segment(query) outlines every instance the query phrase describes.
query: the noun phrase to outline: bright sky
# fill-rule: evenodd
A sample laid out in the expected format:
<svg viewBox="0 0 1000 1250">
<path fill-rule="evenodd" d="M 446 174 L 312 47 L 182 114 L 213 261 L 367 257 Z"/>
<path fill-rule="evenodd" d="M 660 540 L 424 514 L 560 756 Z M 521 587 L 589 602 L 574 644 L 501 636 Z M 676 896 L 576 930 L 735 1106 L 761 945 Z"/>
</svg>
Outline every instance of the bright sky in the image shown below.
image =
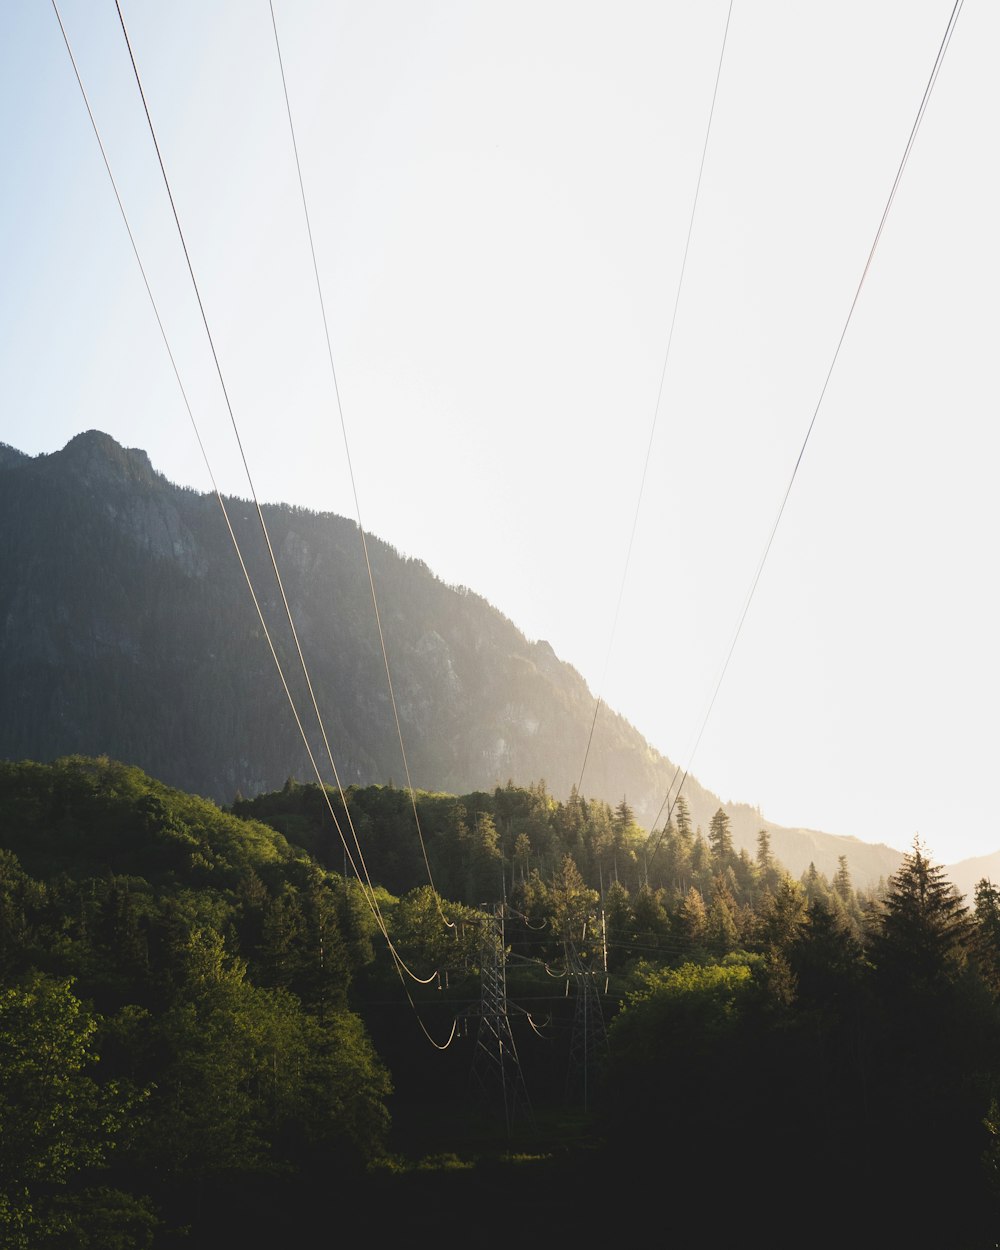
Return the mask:
<svg viewBox="0 0 1000 1250">
<path fill-rule="evenodd" d="M 660 750 L 725 799 L 757 804 L 769 819 L 907 848 L 916 833 L 941 863 L 1000 850 L 992 787 L 1000 745 L 996 350 L 1000 335 L 996 123 L 1000 113 L 1000 5 L 969 0 L 962 11 L 826 392 L 825 382 L 948 22 L 953 0 L 735 0 L 679 301 L 678 288 L 729 1 L 273 0 L 363 527 L 485 596 L 532 638 L 544 638 Z M 268 0 L 120 0 L 257 496 L 357 517 L 310 256 Z M 205 491 L 211 487 L 50 3 L 7 0 L 0 6 L 0 397 L 0 439 L 36 455 L 91 427 L 145 450 L 167 478 Z M 224 491 L 250 493 L 167 200 L 113 0 L 59 0 L 59 7 L 213 472 Z M 815 424 L 715 704 L 711 703 L 744 605 L 814 413 Z"/>
</svg>

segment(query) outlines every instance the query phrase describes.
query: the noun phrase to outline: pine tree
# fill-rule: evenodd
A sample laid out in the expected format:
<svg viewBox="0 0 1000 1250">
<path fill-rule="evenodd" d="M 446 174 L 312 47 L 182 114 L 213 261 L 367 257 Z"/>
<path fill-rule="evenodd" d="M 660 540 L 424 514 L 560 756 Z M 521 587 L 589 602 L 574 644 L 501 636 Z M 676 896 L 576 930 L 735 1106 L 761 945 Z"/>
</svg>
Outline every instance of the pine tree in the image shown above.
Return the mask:
<svg viewBox="0 0 1000 1250">
<path fill-rule="evenodd" d="M 514 844 L 512 856 L 512 890 L 517 882 L 523 885 L 530 867 L 532 849 L 529 836 L 523 831 L 518 833 Z"/>
<path fill-rule="evenodd" d="M 990 880 L 983 878 L 976 885 L 974 893 L 975 907 L 975 933 L 973 946 L 976 962 L 983 978 L 996 995 L 1000 996 L 1000 891 Z"/>
<path fill-rule="evenodd" d="M 730 825 L 730 818 L 721 806 L 712 817 L 709 830 L 709 843 L 717 867 L 723 867 L 731 861 L 734 855 L 734 848 Z"/>
<path fill-rule="evenodd" d="M 774 869 L 774 860 L 770 844 L 770 835 L 766 829 L 761 829 L 757 836 L 757 843 L 756 864 L 761 873 L 765 878 Z"/>
<path fill-rule="evenodd" d="M 631 954 L 630 946 L 634 925 L 634 916 L 628 892 L 622 885 L 613 882 L 607 892 L 604 904 L 605 921 L 609 951 L 609 968 L 616 970 L 622 966 Z"/>
<path fill-rule="evenodd" d="M 697 947 L 705 941 L 708 919 L 708 912 L 701 892 L 692 885 L 677 910 L 675 921 L 676 930 L 688 948 Z"/>
<path fill-rule="evenodd" d="M 680 794 L 675 801 L 675 818 L 678 835 L 684 844 L 690 848 L 693 844 L 694 837 L 689 808 L 686 798 Z"/>
<path fill-rule="evenodd" d="M 669 926 L 668 916 L 657 893 L 643 884 L 636 893 L 633 905 L 634 931 L 636 944 L 648 948 L 658 947 L 667 934 Z"/>
<path fill-rule="evenodd" d="M 731 894 L 727 889 L 714 891 L 707 913 L 705 939 L 715 955 L 720 956 L 737 948 L 739 944 L 739 934 L 736 918 L 736 908 Z"/>
<path fill-rule="evenodd" d="M 799 938 L 808 921 L 806 896 L 802 886 L 786 875 L 779 883 L 774 892 L 768 896 L 758 918 L 758 937 L 763 946 L 770 950 L 784 952 L 790 949 Z"/>
<path fill-rule="evenodd" d="M 833 881 L 833 887 L 836 892 L 845 903 L 849 902 L 853 895 L 853 888 L 846 856 L 840 855 L 838 859 L 838 868 Z"/>
<path fill-rule="evenodd" d="M 873 936 L 872 951 L 879 970 L 898 982 L 931 985 L 942 980 L 952 980 L 966 964 L 972 933 L 968 910 L 955 886 L 945 879 L 943 867 L 933 864 L 925 854 L 919 838 L 915 838 L 912 850 L 906 854 L 898 871 L 890 878 L 879 924 Z"/>
<path fill-rule="evenodd" d="M 613 845 L 613 869 L 614 879 L 618 881 L 620 872 L 625 870 L 635 859 L 634 845 L 638 832 L 633 810 L 624 796 L 615 809 L 612 825 Z"/>
<path fill-rule="evenodd" d="M 551 893 L 554 915 L 554 926 L 561 939 L 576 942 L 584 941 L 588 924 L 595 918 L 599 901 L 599 893 L 588 888 L 571 856 L 565 855 L 553 879 Z"/>
<path fill-rule="evenodd" d="M 874 967 L 874 993 L 863 1060 L 869 1100 L 866 1147 L 889 1187 L 902 1194 L 916 1175 L 935 1178 L 935 1184 L 954 1198 L 946 1207 L 923 1203 L 913 1228 L 901 1228 L 891 1244 L 938 1246 L 976 1244 L 954 1238 L 954 1211 L 978 1201 L 979 1171 L 988 1139 L 983 1130 L 989 1090 L 980 1087 L 975 1074 L 994 1068 L 1000 1022 L 983 980 L 968 973 L 973 931 L 964 900 L 916 838 L 897 872 L 890 878 L 869 950 Z"/>
</svg>

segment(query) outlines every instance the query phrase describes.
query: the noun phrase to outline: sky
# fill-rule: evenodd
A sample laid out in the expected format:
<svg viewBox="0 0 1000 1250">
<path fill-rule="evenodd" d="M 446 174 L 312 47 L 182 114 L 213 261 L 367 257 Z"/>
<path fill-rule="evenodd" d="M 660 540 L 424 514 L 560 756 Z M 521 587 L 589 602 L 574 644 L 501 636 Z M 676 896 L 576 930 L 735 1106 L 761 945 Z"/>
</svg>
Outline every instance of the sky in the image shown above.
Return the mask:
<svg viewBox="0 0 1000 1250">
<path fill-rule="evenodd" d="M 31 455 L 49 454 L 88 428 L 143 450 L 172 482 L 347 515 L 444 579 L 482 594 L 532 639 L 544 639 L 659 750 L 726 801 L 753 803 L 770 820 L 909 849 L 915 837 L 942 864 L 1000 850 L 992 786 L 1000 746 L 998 416 L 1000 176 L 995 156 L 1000 5 L 963 5 L 867 274 L 863 273 L 954 7 L 951 0 L 655 0 L 273 1 L 241 0 L 120 0 L 218 363 L 203 325 L 113 0 L 59 0 L 58 7 L 191 411 L 187 412 L 51 3 L 7 0 L 0 7 L 0 439 Z M 296 166 L 297 149 L 316 258 L 315 273 Z"/>
</svg>

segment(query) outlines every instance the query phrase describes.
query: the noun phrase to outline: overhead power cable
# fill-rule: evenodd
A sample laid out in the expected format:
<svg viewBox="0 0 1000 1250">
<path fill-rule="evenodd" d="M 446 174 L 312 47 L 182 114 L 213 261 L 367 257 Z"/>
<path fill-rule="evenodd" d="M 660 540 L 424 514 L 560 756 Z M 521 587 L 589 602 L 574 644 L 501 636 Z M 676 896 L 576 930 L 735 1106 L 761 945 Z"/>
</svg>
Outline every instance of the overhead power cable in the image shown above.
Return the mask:
<svg viewBox="0 0 1000 1250">
<path fill-rule="evenodd" d="M 364 858 L 339 776 L 287 596 L 247 458 L 196 276 L 139 71 L 119 0 L 115 0 L 120 23 L 171 209 L 222 393 L 255 507 L 268 555 L 282 601 L 294 644 L 331 769 L 333 773 L 370 893 L 373 910 L 382 924 L 373 887 L 364 864 Z M 306 742 L 311 761 L 313 753 Z"/>
<path fill-rule="evenodd" d="M 648 441 L 645 454 L 639 487 L 606 657 L 578 784 L 577 791 L 582 794 L 583 780 L 603 699 L 603 695 L 625 590 L 661 403 L 683 286 L 717 98 L 734 0 L 730 0 L 727 13 L 711 102 L 681 264 Z"/>
<path fill-rule="evenodd" d="M 303 726 L 281 664 L 245 562 L 229 517 L 227 508 L 219 490 L 184 387 L 169 342 L 145 269 L 142 263 L 134 235 L 117 184 L 110 166 L 110 162 L 92 109 L 79 70 L 56 0 L 52 0 L 53 8 L 87 111 L 115 196 L 148 295 L 186 408 L 218 501 L 221 507 L 227 528 L 234 545 L 238 559 L 249 589 L 266 639 L 291 708 L 292 713 L 331 815 L 344 846 L 345 853 L 362 887 L 362 891 L 391 952 L 397 972 L 402 981 L 402 971 L 406 971 L 413 979 L 425 984 L 433 980 L 436 973 L 425 979 L 418 977 L 403 962 L 390 939 L 378 905 L 377 899 L 369 878 L 359 843 L 355 833 L 355 843 L 367 883 L 367 887 L 348 844 L 342 828 L 330 801 L 328 793 Z M 122 15 L 119 7 L 119 16 L 129 49 L 134 71 L 139 82 L 138 74 Z M 152 125 L 147 107 L 146 113 L 152 133 Z M 180 224 L 174 209 L 175 219 L 180 232 Z M 350 822 L 350 815 L 345 801 L 345 811 Z M 205 326 L 211 343 L 211 338 L 206 319 Z M 161 168 L 166 181 L 166 174 L 161 160 Z M 413 1001 L 407 989 L 407 994 L 413 1006 Z M 436 1045 L 438 1044 L 427 1034 L 430 1040 Z M 185 245 L 185 254 L 187 257 L 187 250 Z M 191 275 L 194 282 L 193 270 Z M 142 94 L 141 82 L 139 85 Z M 143 102 L 145 108 L 145 96 Z M 202 313 L 204 319 L 204 309 Z"/>
<path fill-rule="evenodd" d="M 438 893 L 434 883 L 420 822 L 414 789 L 412 783 L 392 681 L 388 656 L 361 510 L 334 358 L 325 301 L 319 271 L 313 234 L 281 47 L 274 10 L 273 0 L 269 0 L 272 26 L 300 192 L 326 346 L 334 396 L 342 434 L 363 552 L 388 688 L 413 815 L 428 877 L 440 914 L 447 924 L 452 925 L 444 916 Z"/>
<path fill-rule="evenodd" d="M 873 240 L 802 443 L 774 521 L 750 585 L 726 656 L 688 760 L 681 783 L 668 808 L 664 829 L 669 825 L 673 809 L 689 773 L 728 669 L 785 509 L 856 308 L 901 181 L 963 5 L 964 0 L 955 0 L 926 85 Z M 656 827 L 669 800 L 669 789 L 654 822 L 650 838 L 656 837 Z M 649 848 L 655 851 L 663 830 Z"/>
<path fill-rule="evenodd" d="M 227 507 L 218 485 L 209 459 L 161 317 L 115 177 L 64 25 L 56 1 L 51 0 L 60 29 L 123 221 L 176 381 L 217 500 L 260 621 L 263 631 L 298 728 L 308 751 L 310 747 L 292 696 L 279 658 L 233 528 Z M 345 846 L 349 858 L 351 851 Z"/>
</svg>

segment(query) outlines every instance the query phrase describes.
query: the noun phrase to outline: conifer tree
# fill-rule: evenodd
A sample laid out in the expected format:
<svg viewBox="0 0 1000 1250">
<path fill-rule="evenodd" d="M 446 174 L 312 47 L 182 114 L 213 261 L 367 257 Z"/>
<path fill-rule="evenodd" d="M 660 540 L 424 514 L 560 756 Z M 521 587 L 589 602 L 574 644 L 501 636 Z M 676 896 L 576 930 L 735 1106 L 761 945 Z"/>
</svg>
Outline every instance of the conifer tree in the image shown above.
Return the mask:
<svg viewBox="0 0 1000 1250">
<path fill-rule="evenodd" d="M 512 860 L 512 888 L 517 882 L 524 883 L 530 866 L 532 849 L 529 835 L 522 831 L 518 833 L 513 847 Z"/>
<path fill-rule="evenodd" d="M 689 948 L 697 947 L 705 941 L 708 922 L 708 911 L 701 892 L 692 885 L 688 890 L 676 913 L 675 923 L 678 934 Z"/>
<path fill-rule="evenodd" d="M 657 893 L 644 884 L 636 893 L 633 905 L 634 931 L 637 944 L 647 948 L 653 948 L 658 946 L 667 933 L 669 925 L 668 916 Z"/>
<path fill-rule="evenodd" d="M 920 983 L 929 986 L 942 980 L 952 980 L 966 963 L 972 932 L 967 908 L 955 886 L 945 879 L 943 867 L 931 863 L 918 836 L 899 869 L 890 879 L 883 903 L 880 921 L 872 940 L 872 950 L 879 969 L 897 982 Z"/>
<path fill-rule="evenodd" d="M 599 901 L 599 893 L 588 888 L 571 856 L 566 854 L 553 880 L 551 890 L 555 929 L 563 940 L 578 942 L 583 940 L 589 923 L 594 919 Z"/>
<path fill-rule="evenodd" d="M 678 795 L 675 804 L 675 819 L 678 835 L 682 841 L 689 847 L 693 844 L 694 834 L 692 826 L 688 802 L 683 795 Z"/>
<path fill-rule="evenodd" d="M 846 903 L 852 898 L 853 888 L 846 856 L 840 855 L 838 859 L 838 868 L 833 881 L 833 888 L 842 900 Z"/>
<path fill-rule="evenodd" d="M 607 891 L 604 902 L 605 920 L 609 950 L 609 967 L 615 970 L 622 966 L 626 958 L 632 952 L 628 949 L 634 929 L 634 916 L 628 891 L 619 883 L 613 882 Z"/>
<path fill-rule="evenodd" d="M 802 886 L 786 875 L 779 883 L 774 892 L 767 898 L 765 907 L 758 918 L 759 939 L 765 947 L 777 952 L 786 952 L 798 940 L 807 922 L 807 902 Z"/>
<path fill-rule="evenodd" d="M 771 850 L 770 835 L 766 829 L 761 829 L 757 836 L 757 843 L 756 864 L 761 873 L 766 876 L 774 868 L 774 858 Z"/>
<path fill-rule="evenodd" d="M 975 907 L 974 917 L 975 921 L 974 952 L 980 973 L 996 995 L 1000 996 L 1000 891 L 990 880 L 983 878 L 977 884 L 974 891 Z"/>
<path fill-rule="evenodd" d="M 734 848 L 730 824 L 730 818 L 721 806 L 713 816 L 710 824 L 708 841 L 717 867 L 724 867 L 730 862 L 734 855 Z"/>
<path fill-rule="evenodd" d="M 739 944 L 739 934 L 736 919 L 736 910 L 732 896 L 728 890 L 715 890 L 708 911 L 706 925 L 706 939 L 715 955 L 720 956 L 736 948 Z"/>
</svg>

